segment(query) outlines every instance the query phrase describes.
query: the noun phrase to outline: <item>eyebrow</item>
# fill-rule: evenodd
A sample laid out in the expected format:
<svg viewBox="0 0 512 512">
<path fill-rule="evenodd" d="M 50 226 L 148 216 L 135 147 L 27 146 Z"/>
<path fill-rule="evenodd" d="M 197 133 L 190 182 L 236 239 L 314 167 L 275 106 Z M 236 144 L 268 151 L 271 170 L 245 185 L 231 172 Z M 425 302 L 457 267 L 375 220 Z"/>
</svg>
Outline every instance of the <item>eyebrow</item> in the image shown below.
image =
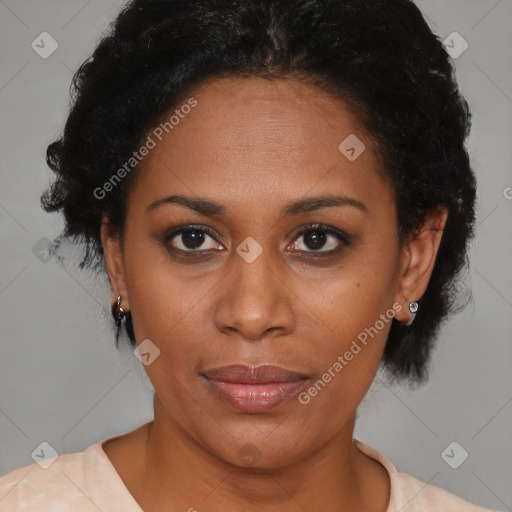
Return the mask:
<svg viewBox="0 0 512 512">
<path fill-rule="evenodd" d="M 284 206 L 281 210 L 281 219 L 287 217 L 327 207 L 344 206 L 352 206 L 366 213 L 368 212 L 367 207 L 359 201 L 346 196 L 334 195 L 323 195 L 325 196 L 309 197 L 294 201 Z M 210 200 L 198 197 L 189 197 L 177 194 L 164 197 L 154 202 L 148 206 L 146 211 L 148 213 L 163 205 L 174 204 L 179 204 L 204 215 L 216 215 L 225 216 L 227 212 L 226 208 L 220 204 Z"/>
</svg>

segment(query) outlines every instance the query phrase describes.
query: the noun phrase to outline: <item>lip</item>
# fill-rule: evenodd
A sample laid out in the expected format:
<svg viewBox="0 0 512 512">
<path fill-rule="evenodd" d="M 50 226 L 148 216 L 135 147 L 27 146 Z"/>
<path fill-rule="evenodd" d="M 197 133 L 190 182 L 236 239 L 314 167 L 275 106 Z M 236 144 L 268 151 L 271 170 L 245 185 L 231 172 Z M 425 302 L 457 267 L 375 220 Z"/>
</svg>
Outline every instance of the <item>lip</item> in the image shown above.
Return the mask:
<svg viewBox="0 0 512 512">
<path fill-rule="evenodd" d="M 270 410 L 280 405 L 298 393 L 308 379 L 306 375 L 291 371 L 281 367 L 272 365 L 262 365 L 255 367 L 243 365 L 229 365 L 205 371 L 201 374 L 206 380 L 209 388 L 238 411 L 249 413 L 256 413 Z"/>
</svg>

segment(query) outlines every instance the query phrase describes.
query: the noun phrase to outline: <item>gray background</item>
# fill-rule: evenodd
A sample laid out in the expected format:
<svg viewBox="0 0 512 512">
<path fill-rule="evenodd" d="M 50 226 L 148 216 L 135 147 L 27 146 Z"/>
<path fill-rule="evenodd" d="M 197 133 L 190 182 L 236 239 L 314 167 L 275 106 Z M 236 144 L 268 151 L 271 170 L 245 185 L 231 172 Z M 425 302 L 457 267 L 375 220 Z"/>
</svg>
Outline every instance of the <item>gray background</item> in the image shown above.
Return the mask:
<svg viewBox="0 0 512 512">
<path fill-rule="evenodd" d="M 54 257 L 44 263 L 40 250 L 61 231 L 62 223 L 57 215 L 46 215 L 39 207 L 39 194 L 49 184 L 50 172 L 44 161 L 46 145 L 58 135 L 66 117 L 72 73 L 90 53 L 123 1 L 86 0 L 0 0 L 1 68 L 0 84 L 2 179 L 0 199 L 1 244 L 0 301 L 1 326 L 0 413 L 0 475 L 32 462 L 31 453 L 43 440 L 49 442 L 59 453 L 80 451 L 106 437 L 131 430 L 152 418 L 152 389 L 139 362 L 126 346 L 116 352 L 108 309 L 109 289 L 105 276 L 94 277 L 77 269 L 77 250 L 69 247 L 69 260 L 62 268 Z M 431 26 L 443 40 L 455 30 L 470 44 L 467 50 L 455 60 L 459 82 L 474 114 L 474 125 L 468 145 L 479 182 L 479 222 L 466 284 L 473 289 L 474 301 L 443 329 L 433 358 L 430 382 L 416 391 L 390 385 L 379 375 L 361 406 L 355 437 L 383 452 L 401 470 L 486 507 L 511 511 L 512 432 L 512 335 L 512 272 L 510 262 L 512 250 L 511 210 L 512 200 L 511 148 L 512 122 L 512 4 L 510 0 L 418 0 Z M 458 470 L 447 466 L 440 454 L 454 440 L 470 454 Z M 30 45 L 45 30 L 57 40 L 59 47 L 48 59 L 42 59 Z"/>
</svg>

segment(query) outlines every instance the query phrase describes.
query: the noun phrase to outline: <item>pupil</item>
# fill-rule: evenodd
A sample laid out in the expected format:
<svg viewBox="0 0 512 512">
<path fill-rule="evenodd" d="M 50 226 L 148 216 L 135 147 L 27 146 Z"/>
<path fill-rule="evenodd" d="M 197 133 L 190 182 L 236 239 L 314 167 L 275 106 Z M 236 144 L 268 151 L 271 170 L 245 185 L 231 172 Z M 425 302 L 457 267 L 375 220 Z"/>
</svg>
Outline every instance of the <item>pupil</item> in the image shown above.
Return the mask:
<svg viewBox="0 0 512 512">
<path fill-rule="evenodd" d="M 325 244 L 326 236 L 325 232 L 321 231 L 310 231 L 306 236 L 306 246 L 310 249 L 319 249 Z M 308 239 L 312 241 L 311 245 L 307 241 Z"/>
<path fill-rule="evenodd" d="M 194 230 L 187 230 L 182 233 L 182 240 L 185 246 L 189 248 L 196 248 L 201 246 L 204 240 L 204 234 L 202 231 L 193 229 Z"/>
</svg>

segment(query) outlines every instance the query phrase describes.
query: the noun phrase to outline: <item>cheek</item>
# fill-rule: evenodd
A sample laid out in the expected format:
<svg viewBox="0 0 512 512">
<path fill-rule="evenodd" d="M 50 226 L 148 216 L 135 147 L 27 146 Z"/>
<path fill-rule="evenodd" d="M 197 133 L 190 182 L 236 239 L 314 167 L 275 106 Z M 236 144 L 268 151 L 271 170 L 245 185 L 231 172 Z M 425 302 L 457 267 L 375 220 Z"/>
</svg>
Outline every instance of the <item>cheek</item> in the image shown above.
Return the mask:
<svg viewBox="0 0 512 512">
<path fill-rule="evenodd" d="M 360 248 L 350 256 L 342 266 L 316 286 L 309 286 L 298 292 L 309 310 L 320 320 L 319 325 L 331 339 L 331 345 L 336 353 L 342 350 L 368 328 L 372 326 L 380 319 L 382 314 L 393 315 L 388 310 L 393 307 L 397 284 L 398 257 L 394 247 L 384 251 L 376 245 L 374 250 L 368 243 L 368 247 Z M 388 331 L 378 322 L 378 327 L 385 335 Z"/>
<path fill-rule="evenodd" d="M 204 309 L 208 307 L 208 294 L 217 284 L 222 277 L 221 273 L 213 273 L 189 272 L 185 275 L 181 267 L 173 263 L 162 248 L 147 238 L 140 242 L 134 231 L 131 239 L 126 237 L 127 243 L 125 249 L 125 267 L 126 283 L 135 334 L 137 342 L 148 339 L 158 347 L 161 356 L 152 364 L 145 367 L 151 381 L 168 380 L 171 376 L 183 381 L 183 374 L 191 371 L 201 360 L 207 333 L 208 312 Z"/>
<path fill-rule="evenodd" d="M 371 246 L 359 252 L 357 258 L 348 258 L 345 266 L 340 269 L 336 279 L 325 280 L 320 290 L 304 290 L 305 313 L 309 311 L 309 316 L 318 319 L 317 325 L 320 332 L 312 349 L 317 365 L 317 376 L 311 387 L 305 390 L 302 403 L 307 403 L 316 410 L 315 414 L 323 414 L 327 411 L 337 411 L 333 416 L 339 417 L 356 408 L 370 386 L 380 363 L 387 338 L 395 313 L 394 305 L 398 266 L 397 248 L 393 247 L 383 250 L 377 243 L 373 249 Z"/>
<path fill-rule="evenodd" d="M 340 291 L 331 298 L 338 307 L 331 307 L 327 312 L 330 318 L 330 325 L 324 324 L 322 336 L 316 338 L 321 341 L 310 348 L 309 355 L 314 357 L 317 372 L 310 384 L 297 398 L 309 416 L 317 418 L 317 424 L 323 425 L 320 432 L 311 431 L 310 436 L 322 435 L 334 435 L 341 425 L 345 424 L 356 409 L 367 392 L 374 379 L 380 363 L 394 313 L 387 301 L 366 292 L 362 285 L 358 288 L 347 287 L 347 295 Z"/>
<path fill-rule="evenodd" d="M 173 265 L 165 249 L 152 239 L 146 226 L 138 225 L 136 221 L 132 221 L 125 238 L 124 264 L 127 290 L 137 341 L 147 338 L 158 340 L 162 340 L 171 334 L 176 325 L 187 323 L 186 316 L 200 301 L 205 292 L 201 280 L 195 279 L 185 279 L 178 265 Z"/>
</svg>

